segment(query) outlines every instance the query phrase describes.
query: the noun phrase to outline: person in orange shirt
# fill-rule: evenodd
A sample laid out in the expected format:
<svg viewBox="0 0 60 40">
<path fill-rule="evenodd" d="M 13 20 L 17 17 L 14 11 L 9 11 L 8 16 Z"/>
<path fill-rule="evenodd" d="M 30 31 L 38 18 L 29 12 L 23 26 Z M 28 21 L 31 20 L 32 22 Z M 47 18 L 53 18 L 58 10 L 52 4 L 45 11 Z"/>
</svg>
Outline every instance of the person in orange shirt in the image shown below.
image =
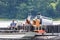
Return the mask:
<svg viewBox="0 0 60 40">
<path fill-rule="evenodd" d="M 40 20 L 39 19 L 35 19 L 37 20 L 33 20 L 35 21 L 34 28 L 34 32 L 38 32 L 39 29 L 40 31 Z"/>
<path fill-rule="evenodd" d="M 36 27 L 38 31 L 40 27 L 40 20 L 38 19 L 36 19 Z"/>
<path fill-rule="evenodd" d="M 38 19 L 36 19 L 36 27 L 39 27 L 40 25 L 40 20 Z"/>
</svg>

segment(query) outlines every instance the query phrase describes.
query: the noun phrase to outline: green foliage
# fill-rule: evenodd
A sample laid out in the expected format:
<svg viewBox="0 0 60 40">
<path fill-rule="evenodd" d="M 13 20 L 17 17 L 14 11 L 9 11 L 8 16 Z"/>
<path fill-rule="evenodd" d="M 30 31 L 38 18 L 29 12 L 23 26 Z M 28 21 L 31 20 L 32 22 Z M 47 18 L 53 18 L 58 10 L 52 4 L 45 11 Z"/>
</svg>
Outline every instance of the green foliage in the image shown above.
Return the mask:
<svg viewBox="0 0 60 40">
<path fill-rule="evenodd" d="M 29 13 L 30 13 L 34 16 L 38 14 L 39 11 L 41 15 L 53 18 L 60 18 L 60 0 L 0 0 L 0 18 L 14 19 L 23 19 L 27 18 L 28 14 Z"/>
</svg>

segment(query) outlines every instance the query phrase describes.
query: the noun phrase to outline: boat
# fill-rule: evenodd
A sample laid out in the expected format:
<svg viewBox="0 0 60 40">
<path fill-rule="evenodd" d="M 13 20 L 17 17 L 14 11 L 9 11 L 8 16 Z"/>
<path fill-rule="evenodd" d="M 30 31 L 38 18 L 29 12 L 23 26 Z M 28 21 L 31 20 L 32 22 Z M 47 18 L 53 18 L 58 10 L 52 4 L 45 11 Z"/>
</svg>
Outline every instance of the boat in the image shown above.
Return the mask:
<svg viewBox="0 0 60 40">
<path fill-rule="evenodd" d="M 5 22 L 4 20 L 3 24 L 1 21 L 0 26 L 1 24 L 0 31 L 0 39 L 23 39 L 21 40 L 25 39 L 23 40 L 29 40 L 30 39 L 31 40 L 35 38 L 36 36 L 55 36 L 52 38 L 56 38 L 55 37 L 60 35 L 58 33 L 54 33 L 54 31 L 52 34 L 52 31 L 47 33 L 43 35 L 40 34 L 35 32 L 30 31 L 26 32 L 25 30 L 10 30 L 9 27 L 9 23 L 10 25 L 11 21 L 6 22 L 8 21 Z M 32 18 L 32 15 L 30 15 L 26 18 L 29 19 L 31 22 L 31 24 L 33 19 L 37 19 L 37 18 L 41 19 L 42 24 L 40 25 L 48 26 L 53 25 L 54 27 L 52 18 L 47 17 L 39 15 L 36 16 Z M 18 21 L 19 26 L 21 22 L 23 25 L 26 19 L 22 21 Z M 51 29 L 50 28 L 50 30 L 51 30 Z M 44 38 L 45 37 L 43 37 L 43 38 Z M 49 37 L 49 38 L 50 38 L 51 37 Z"/>
</svg>

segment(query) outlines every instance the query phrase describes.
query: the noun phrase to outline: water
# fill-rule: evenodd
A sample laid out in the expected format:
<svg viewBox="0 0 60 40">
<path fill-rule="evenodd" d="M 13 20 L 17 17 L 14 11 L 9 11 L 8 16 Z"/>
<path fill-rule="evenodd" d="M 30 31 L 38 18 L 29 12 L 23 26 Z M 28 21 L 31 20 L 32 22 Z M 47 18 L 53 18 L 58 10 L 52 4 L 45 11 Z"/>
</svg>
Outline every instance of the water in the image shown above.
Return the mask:
<svg viewBox="0 0 60 40">
<path fill-rule="evenodd" d="M 0 28 L 4 28 L 9 27 L 9 26 L 11 22 L 12 21 L 0 21 Z"/>
<path fill-rule="evenodd" d="M 13 21 L 8 20 L 10 21 L 0 21 L 0 27 L 4 28 L 5 27 L 9 27 L 11 22 Z M 53 21 L 53 25 L 57 25 L 60 24 L 60 21 Z M 23 21 L 19 21 L 17 22 L 23 23 L 25 22 Z M 14 21 L 16 22 L 18 21 Z"/>
<path fill-rule="evenodd" d="M 13 21 L 0 21 L 0 28 L 6 28 L 10 26 L 10 23 Z M 24 21 L 15 21 L 17 24 L 17 22 L 22 23 L 24 23 Z"/>
</svg>

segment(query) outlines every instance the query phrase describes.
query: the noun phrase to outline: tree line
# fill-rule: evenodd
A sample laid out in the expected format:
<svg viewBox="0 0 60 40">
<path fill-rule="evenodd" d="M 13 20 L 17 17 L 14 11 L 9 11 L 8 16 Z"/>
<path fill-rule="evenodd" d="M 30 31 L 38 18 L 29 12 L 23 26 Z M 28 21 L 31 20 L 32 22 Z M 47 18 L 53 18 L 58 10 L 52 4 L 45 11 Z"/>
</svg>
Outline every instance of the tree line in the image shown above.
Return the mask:
<svg viewBox="0 0 60 40">
<path fill-rule="evenodd" d="M 39 11 L 41 15 L 53 18 L 55 19 L 56 18 L 60 18 L 60 0 L 0 0 L 0 18 L 14 19 L 23 19 L 27 18 L 29 12 L 30 13 L 31 13 L 32 16 L 37 16 L 35 15 L 39 14 Z"/>
</svg>

